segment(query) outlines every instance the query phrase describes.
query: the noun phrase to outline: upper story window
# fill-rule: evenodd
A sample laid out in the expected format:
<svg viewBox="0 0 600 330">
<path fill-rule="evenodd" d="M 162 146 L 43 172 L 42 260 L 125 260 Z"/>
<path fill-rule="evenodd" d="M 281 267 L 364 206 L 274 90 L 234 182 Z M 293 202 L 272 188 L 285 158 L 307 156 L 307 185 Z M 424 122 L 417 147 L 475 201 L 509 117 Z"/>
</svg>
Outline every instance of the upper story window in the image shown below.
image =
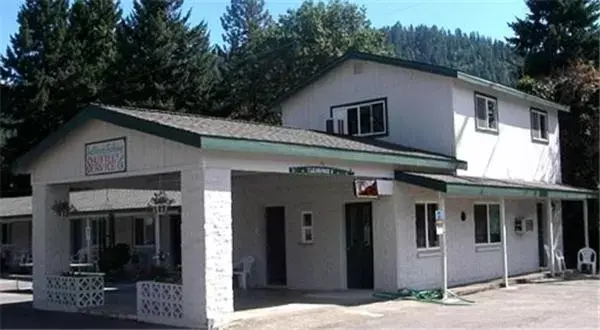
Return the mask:
<svg viewBox="0 0 600 330">
<path fill-rule="evenodd" d="M 479 130 L 497 133 L 498 131 L 498 114 L 497 99 L 492 97 L 481 94 L 475 93 L 475 104 L 476 124 L 476 128 Z"/>
<path fill-rule="evenodd" d="M 531 127 L 531 135 L 533 141 L 537 142 L 548 143 L 548 125 L 547 112 L 540 110 L 532 108 L 530 113 Z"/>
<path fill-rule="evenodd" d="M 334 121 L 343 121 L 343 129 L 346 131 L 340 133 L 356 136 L 378 136 L 387 134 L 387 103 L 385 98 L 374 100 L 354 103 L 350 104 L 335 106 L 331 107 L 331 116 Z M 334 131 L 333 127 L 327 127 L 327 131 Z M 332 121 L 329 125 L 335 125 Z M 336 125 L 336 129 L 339 130 Z"/>
</svg>

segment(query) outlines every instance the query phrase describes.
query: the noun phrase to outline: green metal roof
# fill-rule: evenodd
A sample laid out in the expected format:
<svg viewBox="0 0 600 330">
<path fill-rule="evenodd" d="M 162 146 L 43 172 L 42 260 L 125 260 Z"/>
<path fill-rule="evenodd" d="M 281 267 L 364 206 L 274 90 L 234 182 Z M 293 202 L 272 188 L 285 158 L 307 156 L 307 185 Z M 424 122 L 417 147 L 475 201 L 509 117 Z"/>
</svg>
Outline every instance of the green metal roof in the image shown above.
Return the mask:
<svg viewBox="0 0 600 330">
<path fill-rule="evenodd" d="M 488 178 L 424 173 L 412 173 L 397 171 L 395 175 L 396 180 L 452 195 L 467 196 L 510 197 L 548 198 L 563 199 L 585 199 L 598 198 L 598 191 L 558 184 L 539 182 L 531 182 L 511 180 L 504 180 Z"/>
<path fill-rule="evenodd" d="M 565 105 L 560 104 L 514 89 L 514 88 L 503 85 L 450 68 L 421 62 L 404 60 L 399 58 L 394 57 L 377 55 L 353 51 L 350 51 L 331 62 L 315 74 L 310 78 L 296 86 L 276 100 L 271 107 L 273 109 L 306 87 L 315 82 L 335 68 L 348 60 L 359 60 L 395 66 L 457 79 L 464 82 L 491 89 L 497 92 L 523 99 L 539 105 L 562 111 L 569 111 L 569 107 Z"/>
<path fill-rule="evenodd" d="M 466 163 L 449 156 L 438 154 L 394 144 L 363 138 L 353 138 L 309 130 L 207 117 L 185 113 L 176 113 L 146 109 L 122 107 L 95 104 L 87 107 L 62 127 L 14 163 L 15 170 L 24 171 L 31 162 L 74 129 L 90 119 L 101 120 L 119 126 L 151 134 L 199 148 L 206 149 L 294 156 L 302 156 L 374 163 L 424 167 L 451 170 L 458 168 L 466 168 Z"/>
</svg>

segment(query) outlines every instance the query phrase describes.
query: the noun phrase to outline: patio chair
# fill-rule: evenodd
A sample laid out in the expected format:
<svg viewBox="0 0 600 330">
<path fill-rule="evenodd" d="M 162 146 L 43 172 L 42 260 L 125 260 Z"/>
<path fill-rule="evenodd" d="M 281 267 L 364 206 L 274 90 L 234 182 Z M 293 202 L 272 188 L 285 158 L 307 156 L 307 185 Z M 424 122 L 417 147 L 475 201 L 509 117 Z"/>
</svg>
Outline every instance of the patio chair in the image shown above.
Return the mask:
<svg viewBox="0 0 600 330">
<path fill-rule="evenodd" d="M 238 281 L 240 288 L 247 290 L 247 278 L 251 276 L 251 272 L 255 259 L 251 256 L 247 256 L 238 261 L 234 266 L 233 271 L 233 275 L 238 277 Z"/>
<path fill-rule="evenodd" d="M 556 262 L 557 260 L 558 272 L 560 273 L 564 273 L 567 269 L 564 255 L 563 255 L 562 251 L 557 249 L 555 252 Z"/>
<path fill-rule="evenodd" d="M 591 269 L 591 272 L 594 276 L 596 272 L 596 265 L 597 259 L 596 252 L 592 249 L 588 247 L 583 247 L 585 248 L 580 249 L 577 254 L 577 268 L 578 272 L 582 272 L 583 265 L 589 265 Z"/>
</svg>

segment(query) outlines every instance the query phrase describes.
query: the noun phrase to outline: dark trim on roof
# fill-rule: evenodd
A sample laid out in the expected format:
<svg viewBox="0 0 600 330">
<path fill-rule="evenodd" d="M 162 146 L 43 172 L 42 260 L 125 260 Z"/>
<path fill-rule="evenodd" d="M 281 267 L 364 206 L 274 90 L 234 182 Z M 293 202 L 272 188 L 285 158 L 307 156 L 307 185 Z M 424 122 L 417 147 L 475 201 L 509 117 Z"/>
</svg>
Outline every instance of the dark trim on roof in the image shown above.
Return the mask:
<svg viewBox="0 0 600 330">
<path fill-rule="evenodd" d="M 407 154 L 352 150 L 314 145 L 288 143 L 276 141 L 268 141 L 216 136 L 208 136 L 162 124 L 153 120 L 149 120 L 107 109 L 100 105 L 93 104 L 86 107 L 72 119 L 16 161 L 13 165 L 13 170 L 17 172 L 24 172 L 28 165 L 50 148 L 59 142 L 72 131 L 89 120 L 94 119 L 104 121 L 118 126 L 127 128 L 199 148 L 218 150 L 275 154 L 298 156 L 318 157 L 385 164 L 420 166 L 431 168 L 449 169 L 466 168 L 466 163 L 449 156 L 440 157 L 420 150 L 425 155 L 415 155 Z"/>
<path fill-rule="evenodd" d="M 563 199 L 594 199 L 599 197 L 598 192 L 586 189 L 572 187 L 569 189 L 534 187 L 526 187 L 515 184 L 511 186 L 502 186 L 491 184 L 471 184 L 447 182 L 443 180 L 428 177 L 415 174 L 395 171 L 395 179 L 399 181 L 452 195 L 469 196 L 506 197 L 546 198 Z"/>
<path fill-rule="evenodd" d="M 315 82 L 347 60 L 359 60 L 373 62 L 401 67 L 438 75 L 450 77 L 454 78 L 458 77 L 458 71 L 450 68 L 430 64 L 421 62 L 404 60 L 399 58 L 387 56 L 377 55 L 354 51 L 350 51 L 330 62 L 308 79 L 291 89 L 283 95 L 275 100 L 269 109 L 273 109 L 301 90 Z"/>
</svg>

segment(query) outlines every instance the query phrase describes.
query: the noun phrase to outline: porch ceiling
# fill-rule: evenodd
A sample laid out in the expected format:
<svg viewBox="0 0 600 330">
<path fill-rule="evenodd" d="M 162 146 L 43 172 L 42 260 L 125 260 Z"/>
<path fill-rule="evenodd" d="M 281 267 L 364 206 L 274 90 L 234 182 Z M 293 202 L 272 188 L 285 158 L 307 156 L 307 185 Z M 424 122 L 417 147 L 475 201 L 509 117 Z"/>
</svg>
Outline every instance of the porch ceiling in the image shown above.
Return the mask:
<svg viewBox="0 0 600 330">
<path fill-rule="evenodd" d="M 573 199 L 583 199 L 598 198 L 598 191 L 564 185 L 538 182 L 530 182 L 511 180 L 505 180 L 477 177 L 422 173 L 413 173 L 397 171 L 394 178 L 399 181 L 445 193 L 449 195 L 474 196 L 513 197 L 538 198 Z"/>
</svg>

